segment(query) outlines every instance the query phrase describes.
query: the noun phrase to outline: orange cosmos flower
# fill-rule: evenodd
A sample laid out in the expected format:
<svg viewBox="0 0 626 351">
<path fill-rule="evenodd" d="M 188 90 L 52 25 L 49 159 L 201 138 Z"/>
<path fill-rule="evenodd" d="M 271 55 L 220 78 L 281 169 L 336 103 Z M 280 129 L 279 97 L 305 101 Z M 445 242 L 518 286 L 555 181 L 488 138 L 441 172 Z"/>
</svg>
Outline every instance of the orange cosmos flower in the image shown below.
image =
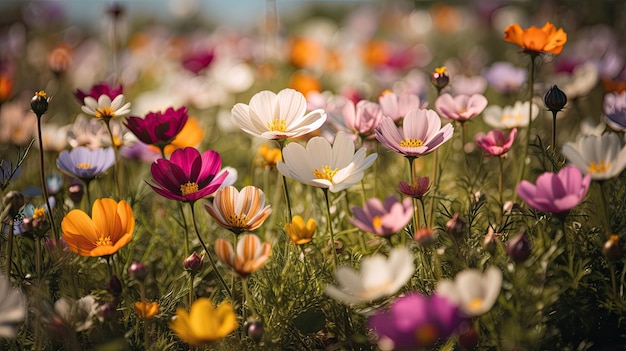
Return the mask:
<svg viewBox="0 0 626 351">
<path fill-rule="evenodd" d="M 204 132 L 202 128 L 199 123 L 198 119 L 189 117 L 183 128 L 171 142 L 169 145 L 165 146 L 164 151 L 166 155 L 170 155 L 173 151 L 187 147 L 194 147 L 198 146 L 201 142 L 204 136 Z"/>
<path fill-rule="evenodd" d="M 135 302 L 134 305 L 136 314 L 144 319 L 150 319 L 154 317 L 159 311 L 159 306 L 158 302 Z"/>
<path fill-rule="evenodd" d="M 69 212 L 62 221 L 63 236 L 69 248 L 74 252 L 83 256 L 93 256 L 95 257 L 111 255 L 115 253 L 122 247 L 131 241 L 135 223 L 132 209 L 126 201 L 122 200 L 119 203 L 112 199 L 105 198 L 96 200 L 93 205 L 91 218 L 81 210 L 75 209 Z"/>
<path fill-rule="evenodd" d="M 259 237 L 254 234 L 245 234 L 239 239 L 235 252 L 230 242 L 223 239 L 217 239 L 215 243 L 216 252 L 220 260 L 242 277 L 246 277 L 253 272 L 261 268 L 269 258 L 271 247 L 270 243 L 261 243 Z"/>
<path fill-rule="evenodd" d="M 562 28 L 557 29 L 552 23 L 548 22 L 541 28 L 534 26 L 526 29 L 522 29 L 519 24 L 513 24 L 508 26 L 504 31 L 505 35 L 504 40 L 513 43 L 517 44 L 523 48 L 526 52 L 549 52 L 556 55 L 560 54 L 564 45 L 567 41 L 567 35 Z"/>
</svg>

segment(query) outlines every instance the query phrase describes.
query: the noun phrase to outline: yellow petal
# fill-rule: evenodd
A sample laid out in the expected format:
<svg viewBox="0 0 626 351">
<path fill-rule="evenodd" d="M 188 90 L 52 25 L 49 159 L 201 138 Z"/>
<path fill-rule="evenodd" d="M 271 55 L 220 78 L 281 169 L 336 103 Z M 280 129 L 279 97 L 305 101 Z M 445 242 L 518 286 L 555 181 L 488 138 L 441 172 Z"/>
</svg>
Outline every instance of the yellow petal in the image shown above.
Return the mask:
<svg viewBox="0 0 626 351">
<path fill-rule="evenodd" d="M 191 345 L 198 345 L 202 342 L 195 336 L 190 326 L 190 321 L 189 314 L 183 309 L 179 308 L 176 313 L 176 317 L 173 321 L 169 323 L 169 327 L 178 335 L 180 339 Z"/>
</svg>

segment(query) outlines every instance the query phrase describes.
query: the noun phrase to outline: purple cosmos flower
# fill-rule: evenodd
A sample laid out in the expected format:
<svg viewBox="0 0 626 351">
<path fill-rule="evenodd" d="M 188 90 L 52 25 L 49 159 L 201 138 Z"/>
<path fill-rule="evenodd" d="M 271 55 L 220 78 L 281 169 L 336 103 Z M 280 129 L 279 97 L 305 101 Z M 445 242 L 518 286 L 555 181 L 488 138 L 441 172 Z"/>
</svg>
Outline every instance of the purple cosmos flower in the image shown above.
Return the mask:
<svg viewBox="0 0 626 351">
<path fill-rule="evenodd" d="M 115 154 L 113 148 L 101 148 L 93 150 L 83 146 L 79 146 L 71 150 L 65 150 L 60 153 L 57 159 L 57 166 L 60 170 L 69 175 L 80 179 L 86 182 L 88 182 L 100 175 L 114 165 L 115 161 Z"/>
<path fill-rule="evenodd" d="M 578 205 L 584 198 L 589 188 L 591 179 L 591 175 L 589 174 L 583 177 L 581 172 L 576 166 L 566 166 L 556 174 L 549 172 L 544 173 L 537 178 L 536 185 L 525 180 L 520 183 L 517 188 L 517 193 L 528 205 L 537 210 L 546 212 L 559 213 L 563 213 L 568 211 Z"/>
<path fill-rule="evenodd" d="M 98 83 L 93 86 L 89 92 L 85 92 L 79 89 L 75 93 L 76 98 L 80 101 L 81 105 L 84 101 L 85 97 L 91 97 L 97 101 L 101 95 L 106 95 L 112 100 L 119 95 L 123 94 L 123 89 L 121 85 L 115 87 L 111 86 L 106 83 Z"/>
<path fill-rule="evenodd" d="M 447 299 L 438 295 L 424 296 L 416 292 L 397 298 L 388 311 L 381 312 L 371 317 L 368 322 L 368 326 L 379 336 L 379 343 L 391 346 L 395 350 L 413 350 L 432 347 L 438 341 L 446 341 L 463 321 L 457 306 Z"/>
<path fill-rule="evenodd" d="M 158 146 L 162 148 L 170 143 L 178 134 L 181 131 L 188 119 L 187 108 L 184 106 L 176 110 L 170 107 L 164 112 L 150 112 L 145 115 L 145 118 L 136 117 L 132 116 L 127 118 L 125 125 L 132 133 L 136 135 L 138 139 L 144 143 Z"/>
<path fill-rule="evenodd" d="M 508 62 L 496 62 L 489 68 L 484 71 L 483 74 L 490 86 L 498 93 L 507 94 L 517 92 L 521 86 L 527 80 L 527 72 L 525 69 L 516 67 Z"/>
<path fill-rule="evenodd" d="M 346 125 L 350 130 L 364 137 L 368 137 L 372 135 L 376 127 L 379 123 L 383 115 L 381 108 L 378 104 L 367 100 L 361 100 L 355 105 L 351 100 L 347 100 L 342 110 L 342 114 Z"/>
<path fill-rule="evenodd" d="M 159 159 L 151 165 L 151 173 L 156 185 L 148 183 L 156 193 L 169 199 L 187 202 L 193 202 L 199 199 L 209 196 L 217 190 L 229 173 L 225 172 L 220 173 L 222 162 L 220 155 L 216 151 L 208 150 L 202 153 L 191 147 L 187 147 L 182 149 L 178 149 L 173 152 L 169 160 L 165 159 Z"/>
<path fill-rule="evenodd" d="M 407 198 L 400 202 L 394 194 L 385 199 L 383 204 L 378 198 L 371 198 L 367 200 L 363 208 L 353 206 L 351 210 L 355 218 L 348 219 L 352 224 L 364 231 L 386 237 L 396 233 L 406 226 L 412 217 L 413 209 L 411 198 Z"/>
<path fill-rule="evenodd" d="M 398 184 L 398 189 L 402 194 L 418 199 L 423 197 L 429 190 L 430 185 L 429 182 L 430 180 L 428 176 L 422 177 L 414 177 L 412 184 L 401 180 Z"/>
<path fill-rule="evenodd" d="M 161 157 L 159 151 L 153 147 L 140 141 L 138 141 L 132 145 L 128 146 L 121 146 L 119 150 L 119 155 L 124 158 L 134 160 L 140 160 L 144 162 L 151 163 L 155 161 Z"/>
<path fill-rule="evenodd" d="M 207 49 L 194 52 L 190 53 L 183 57 L 181 64 L 184 68 L 193 73 L 197 74 L 213 62 L 215 57 L 213 49 Z"/>
<path fill-rule="evenodd" d="M 458 95 L 454 97 L 447 93 L 438 97 L 435 102 L 435 106 L 440 115 L 441 115 L 445 118 L 461 122 L 467 121 L 481 113 L 487 106 L 487 100 L 483 95 L 475 94 L 470 96 L 466 95 Z"/>
<path fill-rule="evenodd" d="M 486 135 L 483 133 L 478 133 L 475 138 L 476 144 L 480 147 L 492 157 L 505 155 L 511 147 L 515 138 L 517 133 L 517 129 L 514 127 L 506 138 L 501 130 L 493 130 L 489 131 Z"/>
<path fill-rule="evenodd" d="M 619 93 L 608 93 L 604 98 L 604 106 L 605 120 L 608 125 L 612 128 L 617 131 L 626 131 L 626 92 Z"/>
<path fill-rule="evenodd" d="M 415 94 L 405 93 L 397 94 L 390 91 L 384 91 L 379 98 L 379 103 L 384 115 L 390 117 L 395 121 L 400 121 L 411 109 L 422 109 L 426 107 L 428 103 L 427 101 L 421 101 L 419 96 Z"/>
<path fill-rule="evenodd" d="M 408 112 L 404 119 L 402 127 L 396 127 L 392 118 L 384 116 L 375 131 L 376 139 L 386 147 L 395 152 L 407 157 L 419 157 L 430 153 L 436 149 L 453 136 L 453 126 L 449 123 L 442 128 L 440 119 L 435 111 L 416 109 Z"/>
</svg>

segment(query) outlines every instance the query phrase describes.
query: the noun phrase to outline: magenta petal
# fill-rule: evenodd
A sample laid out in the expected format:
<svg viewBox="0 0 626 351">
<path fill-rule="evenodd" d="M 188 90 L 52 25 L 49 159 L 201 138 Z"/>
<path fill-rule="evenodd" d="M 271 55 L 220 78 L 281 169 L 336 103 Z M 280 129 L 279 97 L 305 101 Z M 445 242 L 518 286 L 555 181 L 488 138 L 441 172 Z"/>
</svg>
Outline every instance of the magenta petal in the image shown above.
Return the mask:
<svg viewBox="0 0 626 351">
<path fill-rule="evenodd" d="M 170 161 L 175 164 L 179 166 L 183 171 L 187 179 L 190 179 L 191 170 L 194 160 L 200 156 L 199 151 L 192 147 L 187 147 L 175 150 L 170 157 Z"/>
</svg>

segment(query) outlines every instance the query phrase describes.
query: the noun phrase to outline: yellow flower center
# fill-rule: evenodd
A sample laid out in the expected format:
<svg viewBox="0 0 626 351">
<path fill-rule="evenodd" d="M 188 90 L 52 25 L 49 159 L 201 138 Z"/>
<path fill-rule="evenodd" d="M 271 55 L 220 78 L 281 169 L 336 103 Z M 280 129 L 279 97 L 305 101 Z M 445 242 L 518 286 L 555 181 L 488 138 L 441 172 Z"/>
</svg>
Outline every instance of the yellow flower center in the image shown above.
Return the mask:
<svg viewBox="0 0 626 351">
<path fill-rule="evenodd" d="M 36 91 L 35 96 L 43 98 L 46 98 L 47 97 L 47 93 L 43 90 L 37 92 Z"/>
<path fill-rule="evenodd" d="M 316 179 L 325 179 L 331 181 L 334 176 L 338 171 L 338 168 L 333 169 L 332 170 L 330 166 L 326 165 L 327 166 L 323 166 L 319 169 L 317 169 L 313 170 L 313 173 Z"/>
<path fill-rule="evenodd" d="M 436 67 L 434 71 L 439 74 L 442 74 L 446 72 L 446 67 L 444 66 L 440 67 Z"/>
<path fill-rule="evenodd" d="M 102 108 L 98 108 L 97 107 L 95 116 L 99 118 L 106 117 L 113 117 L 115 116 L 115 112 L 113 108 L 110 106 L 103 106 Z"/>
<path fill-rule="evenodd" d="M 91 167 L 90 163 L 80 163 L 76 165 L 77 168 L 82 169 L 87 169 L 91 168 Z"/>
<path fill-rule="evenodd" d="M 603 173 L 607 171 L 610 168 L 611 164 L 610 162 L 601 161 L 597 163 L 595 162 L 591 162 L 589 166 L 589 173 L 593 174 L 598 173 Z"/>
<path fill-rule="evenodd" d="M 112 246 L 112 242 L 110 236 L 108 236 L 99 238 L 98 239 L 95 244 L 96 244 L 97 247 L 104 246 Z"/>
<path fill-rule="evenodd" d="M 388 94 L 392 93 L 392 91 L 388 89 L 387 89 L 383 91 L 380 96 L 384 96 Z"/>
<path fill-rule="evenodd" d="M 400 147 L 419 147 L 423 146 L 424 143 L 423 140 L 419 139 L 405 139 L 401 141 L 400 142 Z"/>
<path fill-rule="evenodd" d="M 372 220 L 372 224 L 374 227 L 375 228 L 380 228 L 382 225 L 382 220 L 380 216 L 375 216 Z"/>
<path fill-rule="evenodd" d="M 36 219 L 43 218 L 45 214 L 44 208 L 42 207 L 34 210 L 33 217 L 31 218 Z"/>
<path fill-rule="evenodd" d="M 287 124 L 285 120 L 281 119 L 274 119 L 274 120 L 268 123 L 267 126 L 270 131 L 272 131 L 285 132 L 287 128 Z"/>
<path fill-rule="evenodd" d="M 467 305 L 467 309 L 471 311 L 475 311 L 480 309 L 481 308 L 482 308 L 484 302 L 483 299 L 479 298 L 473 298 Z"/>
<path fill-rule="evenodd" d="M 198 192 L 199 188 L 198 189 L 198 184 L 194 182 L 188 182 L 186 183 L 181 185 L 180 188 L 181 194 L 184 196 Z"/>
<path fill-rule="evenodd" d="M 227 220 L 230 225 L 235 228 L 242 228 L 246 227 L 249 221 L 246 215 L 239 215 L 233 214 L 228 217 Z"/>
<path fill-rule="evenodd" d="M 522 116 L 520 114 L 516 114 L 512 116 L 508 114 L 504 114 L 501 118 L 502 123 L 503 122 L 508 121 L 512 119 L 518 122 L 522 120 Z"/>
<path fill-rule="evenodd" d="M 466 113 L 467 111 L 467 109 L 462 109 L 458 112 L 460 113 L 463 114 L 461 113 Z"/>
</svg>

